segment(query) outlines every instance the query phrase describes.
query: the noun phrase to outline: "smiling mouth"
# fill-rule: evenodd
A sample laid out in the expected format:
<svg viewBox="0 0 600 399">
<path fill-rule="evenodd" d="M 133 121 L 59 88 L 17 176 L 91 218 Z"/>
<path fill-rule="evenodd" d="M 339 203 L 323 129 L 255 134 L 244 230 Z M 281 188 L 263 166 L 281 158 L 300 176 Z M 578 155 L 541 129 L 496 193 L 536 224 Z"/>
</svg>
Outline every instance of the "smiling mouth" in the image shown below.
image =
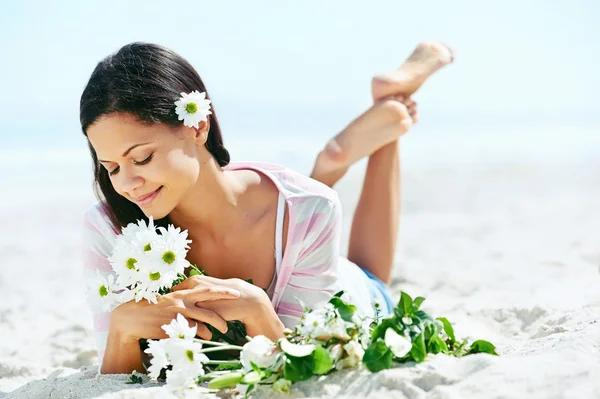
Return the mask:
<svg viewBox="0 0 600 399">
<path fill-rule="evenodd" d="M 144 205 L 148 203 L 154 199 L 159 193 L 161 190 L 163 186 L 160 187 L 154 191 L 145 195 L 135 198 L 135 202 L 139 204 Z"/>
</svg>

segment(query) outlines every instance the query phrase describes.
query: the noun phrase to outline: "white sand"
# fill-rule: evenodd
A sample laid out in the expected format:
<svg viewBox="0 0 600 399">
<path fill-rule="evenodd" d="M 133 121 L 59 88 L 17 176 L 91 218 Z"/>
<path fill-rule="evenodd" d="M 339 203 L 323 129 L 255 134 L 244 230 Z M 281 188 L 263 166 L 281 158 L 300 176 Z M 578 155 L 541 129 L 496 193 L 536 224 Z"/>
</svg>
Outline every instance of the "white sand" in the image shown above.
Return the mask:
<svg viewBox="0 0 600 399">
<path fill-rule="evenodd" d="M 458 337 L 485 338 L 496 344 L 502 356 L 475 355 L 459 359 L 433 355 L 425 364 L 405 366 L 375 374 L 364 372 L 340 372 L 294 386 L 294 396 L 300 397 L 491 398 L 600 398 L 600 204 L 600 167 L 587 165 L 581 167 L 475 166 L 406 171 L 405 175 L 401 234 L 393 285 L 396 295 L 402 289 L 414 296 L 425 296 L 424 309 L 436 316 L 446 316 L 454 323 Z M 97 376 L 95 349 L 91 333 L 91 317 L 84 302 L 79 259 L 79 229 L 82 211 L 92 200 L 87 180 L 73 172 L 58 175 L 49 173 L 48 178 L 65 184 L 42 199 L 24 196 L 32 192 L 12 183 L 7 187 L 0 212 L 5 227 L 1 235 L 0 306 L 0 392 L 2 398 L 119 398 L 170 397 L 165 389 L 156 384 L 126 385 L 127 376 Z M 346 238 L 361 176 L 359 167 L 339 185 L 345 208 Z M 35 188 L 47 186 L 43 178 Z M 269 390 L 258 396 L 270 396 Z"/>
</svg>

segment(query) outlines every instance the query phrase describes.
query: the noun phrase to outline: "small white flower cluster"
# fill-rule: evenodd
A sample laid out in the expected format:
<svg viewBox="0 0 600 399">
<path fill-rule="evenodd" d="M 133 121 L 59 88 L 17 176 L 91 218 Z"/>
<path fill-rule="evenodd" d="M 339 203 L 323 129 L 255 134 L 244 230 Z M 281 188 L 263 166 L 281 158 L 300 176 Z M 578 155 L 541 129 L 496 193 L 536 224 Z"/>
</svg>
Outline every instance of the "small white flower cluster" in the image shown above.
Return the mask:
<svg viewBox="0 0 600 399">
<path fill-rule="evenodd" d="M 198 387 L 197 382 L 199 376 L 204 376 L 204 364 L 210 361 L 203 351 L 203 345 L 199 340 L 195 340 L 197 325 L 190 327 L 187 320 L 179 313 L 176 318 L 168 325 L 163 325 L 162 328 L 167 334 L 169 338 L 158 340 L 148 340 L 148 348 L 144 351 L 152 356 L 151 361 L 151 365 L 148 369 L 148 375 L 154 379 L 158 378 L 162 369 L 171 366 L 171 369 L 166 371 L 167 385 L 171 388 L 178 389 L 192 389 Z"/>
<path fill-rule="evenodd" d="M 334 363 L 336 369 L 341 369 L 355 367 L 362 361 L 366 349 L 371 342 L 369 326 L 373 320 L 361 317 L 356 314 L 352 316 L 351 321 L 346 321 L 340 316 L 339 312 L 332 303 L 328 303 L 323 306 L 308 312 L 305 312 L 296 331 L 305 341 L 323 345 L 333 338 L 340 341 L 328 347 L 328 352 Z M 386 329 L 384 341 L 396 357 L 403 357 L 411 350 L 412 346 L 410 339 L 395 332 L 393 328 Z"/>
<path fill-rule="evenodd" d="M 95 310 L 102 311 L 111 311 L 120 304 L 134 299 L 138 302 L 143 299 L 155 303 L 161 289 L 169 289 L 190 264 L 185 258 L 187 254 L 191 240 L 187 240 L 187 230 L 183 232 L 171 225 L 166 229 L 162 227 L 155 227 L 151 216 L 147 225 L 142 219 L 137 224 L 131 223 L 122 229 L 122 233 L 117 238 L 109 260 L 114 273 L 105 277 L 101 275 L 99 271 L 89 285 L 88 298 Z"/>
</svg>

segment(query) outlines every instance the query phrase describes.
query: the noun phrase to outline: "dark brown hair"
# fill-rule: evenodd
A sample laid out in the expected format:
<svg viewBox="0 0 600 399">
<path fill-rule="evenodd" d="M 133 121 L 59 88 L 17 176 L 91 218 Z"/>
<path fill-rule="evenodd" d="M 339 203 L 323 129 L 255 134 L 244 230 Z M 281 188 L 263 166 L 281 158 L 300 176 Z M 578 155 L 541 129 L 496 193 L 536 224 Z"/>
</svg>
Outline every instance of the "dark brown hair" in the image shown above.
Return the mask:
<svg viewBox="0 0 600 399">
<path fill-rule="evenodd" d="M 199 75 L 188 61 L 171 50 L 160 45 L 138 42 L 134 42 L 124 46 L 115 53 L 108 56 L 98 63 L 81 95 L 80 104 L 80 121 L 83 133 L 87 138 L 87 129 L 101 117 L 117 113 L 126 113 L 135 116 L 141 123 L 148 124 L 163 123 L 172 127 L 181 126 L 182 121 L 178 120 L 174 104 L 182 92 L 188 93 L 195 90 L 206 93 L 206 89 Z M 113 226 L 119 230 L 126 225 L 139 219 L 148 220 L 139 207 L 116 192 L 110 180 L 108 172 L 99 162 L 94 149 L 88 140 L 89 149 L 93 160 L 94 180 L 94 190 Z M 221 130 L 214 110 L 211 106 L 212 113 L 209 117 L 210 128 L 205 146 L 222 168 L 230 162 L 229 151 L 224 147 Z M 155 223 L 162 226 L 168 223 L 168 216 Z"/>
</svg>

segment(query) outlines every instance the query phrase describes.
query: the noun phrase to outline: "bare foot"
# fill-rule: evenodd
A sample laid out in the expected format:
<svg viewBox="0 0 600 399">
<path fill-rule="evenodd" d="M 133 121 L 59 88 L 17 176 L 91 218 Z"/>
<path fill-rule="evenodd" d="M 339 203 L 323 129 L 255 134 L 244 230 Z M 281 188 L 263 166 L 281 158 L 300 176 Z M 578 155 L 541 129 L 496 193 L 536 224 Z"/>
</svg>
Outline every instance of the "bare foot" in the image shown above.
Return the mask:
<svg viewBox="0 0 600 399">
<path fill-rule="evenodd" d="M 453 50 L 444 44 L 439 42 L 421 42 L 403 64 L 395 71 L 388 73 L 376 75 L 372 80 L 372 95 L 375 102 L 391 95 L 401 95 L 409 96 L 418 90 L 428 77 L 443 67 L 453 62 L 455 56 Z"/>
<path fill-rule="evenodd" d="M 402 96 L 396 96 L 378 102 L 352 122 L 341 132 L 329 141 L 318 156 L 311 177 L 331 186 L 344 175 L 350 165 L 362 158 L 370 155 L 383 146 L 397 140 L 410 129 L 413 123 L 412 115 L 415 111 L 416 104 Z M 401 101 L 409 101 L 409 109 Z"/>
</svg>

